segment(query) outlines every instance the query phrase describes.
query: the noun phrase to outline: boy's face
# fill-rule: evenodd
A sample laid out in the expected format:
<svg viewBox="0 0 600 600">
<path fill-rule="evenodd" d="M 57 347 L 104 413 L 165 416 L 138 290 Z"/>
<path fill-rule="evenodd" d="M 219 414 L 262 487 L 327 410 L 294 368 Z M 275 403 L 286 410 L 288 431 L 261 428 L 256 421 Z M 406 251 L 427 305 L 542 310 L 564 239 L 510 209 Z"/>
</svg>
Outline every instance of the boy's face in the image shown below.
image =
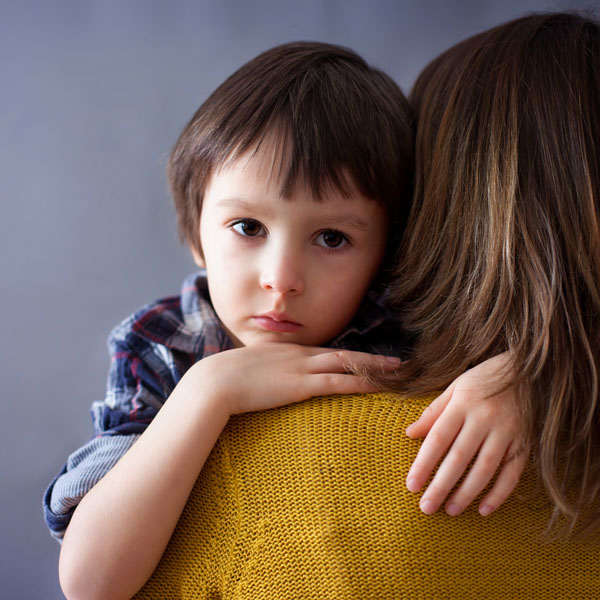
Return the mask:
<svg viewBox="0 0 600 600">
<path fill-rule="evenodd" d="M 384 254 L 387 228 L 386 210 L 383 206 L 356 193 L 346 199 L 337 191 L 330 191 L 317 203 L 307 187 L 299 184 L 291 200 L 281 198 L 279 182 L 270 179 L 271 157 L 259 154 L 245 155 L 212 175 L 204 195 L 200 221 L 200 235 L 203 257 L 194 253 L 197 265 L 206 267 L 210 294 L 214 309 L 237 347 L 264 342 L 292 342 L 307 345 L 322 345 L 340 333 L 353 317 L 377 271 Z"/>
</svg>

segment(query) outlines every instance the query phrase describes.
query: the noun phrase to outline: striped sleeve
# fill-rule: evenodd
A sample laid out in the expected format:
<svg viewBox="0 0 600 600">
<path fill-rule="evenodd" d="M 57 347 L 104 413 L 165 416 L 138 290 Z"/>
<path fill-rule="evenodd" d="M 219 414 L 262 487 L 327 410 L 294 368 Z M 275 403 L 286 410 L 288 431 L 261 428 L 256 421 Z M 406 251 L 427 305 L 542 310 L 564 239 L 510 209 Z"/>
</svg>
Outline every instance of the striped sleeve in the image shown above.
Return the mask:
<svg viewBox="0 0 600 600">
<path fill-rule="evenodd" d="M 117 462 L 131 447 L 140 436 L 136 434 L 130 435 L 102 436 L 93 439 L 68 457 L 67 462 L 46 490 L 44 498 L 44 516 L 51 533 L 56 539 L 61 540 L 73 513 L 78 504 L 85 495 Z"/>
<path fill-rule="evenodd" d="M 126 320 L 112 331 L 109 340 L 111 363 L 108 379 L 106 398 L 102 401 L 93 403 L 91 410 L 95 437 L 68 457 L 67 461 L 47 489 L 43 500 L 44 516 L 52 536 L 61 540 L 75 509 L 81 500 L 133 445 L 156 415 L 175 385 L 178 374 L 173 356 L 165 346 L 138 334 L 134 330 L 136 322 L 135 316 Z"/>
<path fill-rule="evenodd" d="M 112 330 L 108 340 L 111 362 L 107 382 L 107 391 L 103 399 L 92 404 L 91 412 L 95 438 L 72 454 L 46 490 L 43 503 L 45 519 L 52 535 L 61 540 L 76 507 L 85 495 L 118 461 L 131 447 L 152 421 L 185 372 L 210 349 L 210 344 L 222 340 L 224 345 L 228 341 L 209 302 L 202 294 L 207 293 L 204 275 L 196 273 L 185 280 L 180 296 L 170 296 L 148 304 L 124 320 Z M 214 334 L 207 340 L 207 332 Z M 212 351 L 224 349 L 220 345 Z"/>
</svg>

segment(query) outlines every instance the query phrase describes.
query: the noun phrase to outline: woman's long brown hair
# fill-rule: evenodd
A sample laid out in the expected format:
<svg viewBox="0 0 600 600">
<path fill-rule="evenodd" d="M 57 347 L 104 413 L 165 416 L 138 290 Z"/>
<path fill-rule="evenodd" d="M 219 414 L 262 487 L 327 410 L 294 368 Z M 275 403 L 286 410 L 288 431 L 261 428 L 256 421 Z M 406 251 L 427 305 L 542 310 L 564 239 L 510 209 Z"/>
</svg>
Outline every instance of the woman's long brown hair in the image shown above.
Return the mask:
<svg viewBox="0 0 600 600">
<path fill-rule="evenodd" d="M 401 391 L 420 394 L 444 388 L 466 369 L 498 353 L 510 351 L 514 359 L 514 380 L 518 389 L 517 407 L 524 419 L 539 475 L 555 507 L 552 525 L 562 533 L 585 532 L 600 528 L 600 418 L 599 395 L 600 349 L 600 28 L 597 22 L 576 14 L 535 14 L 501 25 L 460 43 L 433 61 L 419 77 L 410 99 L 418 115 L 415 197 L 391 296 L 406 329 L 415 339 L 414 352 L 392 386 Z"/>
</svg>

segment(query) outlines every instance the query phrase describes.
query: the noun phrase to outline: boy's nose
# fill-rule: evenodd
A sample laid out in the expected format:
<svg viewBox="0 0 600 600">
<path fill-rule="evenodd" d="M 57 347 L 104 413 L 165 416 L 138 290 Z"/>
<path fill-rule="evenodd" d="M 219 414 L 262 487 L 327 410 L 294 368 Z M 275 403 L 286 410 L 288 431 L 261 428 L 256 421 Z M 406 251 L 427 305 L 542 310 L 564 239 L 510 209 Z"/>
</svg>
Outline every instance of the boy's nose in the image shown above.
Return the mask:
<svg viewBox="0 0 600 600">
<path fill-rule="evenodd" d="M 302 293 L 304 286 L 304 280 L 298 260 L 295 260 L 291 257 L 286 258 L 282 257 L 280 259 L 268 262 L 261 271 L 260 282 L 261 287 L 265 290 L 281 294 L 296 295 Z"/>
</svg>

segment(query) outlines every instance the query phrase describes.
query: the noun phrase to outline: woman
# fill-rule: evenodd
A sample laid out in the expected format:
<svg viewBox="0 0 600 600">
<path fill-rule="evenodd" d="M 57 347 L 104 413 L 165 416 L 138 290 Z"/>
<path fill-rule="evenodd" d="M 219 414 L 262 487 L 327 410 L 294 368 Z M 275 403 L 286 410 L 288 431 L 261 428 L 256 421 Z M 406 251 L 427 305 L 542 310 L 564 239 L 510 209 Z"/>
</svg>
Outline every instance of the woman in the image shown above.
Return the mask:
<svg viewBox="0 0 600 600">
<path fill-rule="evenodd" d="M 592 20 L 570 14 L 532 15 L 500 26 L 458 44 L 432 62 L 417 80 L 411 99 L 418 113 L 416 186 L 413 208 L 392 295 L 406 329 L 418 338 L 408 368 L 400 372 L 395 387 L 415 394 L 441 389 L 467 368 L 499 353 L 509 351 L 514 365 L 513 381 L 520 387 L 516 405 L 523 418 L 539 475 L 555 508 L 551 523 L 564 525 L 564 533 L 597 529 L 600 524 L 600 417 L 598 381 L 600 362 L 600 26 Z"/>
</svg>

